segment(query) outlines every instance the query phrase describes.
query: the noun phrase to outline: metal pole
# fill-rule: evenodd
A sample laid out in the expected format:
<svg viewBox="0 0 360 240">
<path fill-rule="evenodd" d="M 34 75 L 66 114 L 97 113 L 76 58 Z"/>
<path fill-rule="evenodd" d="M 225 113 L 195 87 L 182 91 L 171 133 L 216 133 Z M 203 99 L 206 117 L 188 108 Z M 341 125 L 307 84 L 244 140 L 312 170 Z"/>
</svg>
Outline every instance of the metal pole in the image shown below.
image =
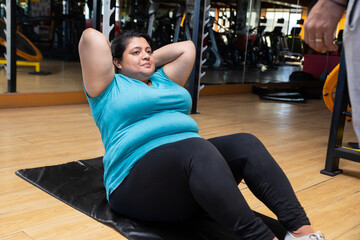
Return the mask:
<svg viewBox="0 0 360 240">
<path fill-rule="evenodd" d="M 6 4 L 5 8 L 6 14 L 5 20 L 6 24 L 6 29 L 5 33 L 6 37 L 6 52 L 5 57 L 7 62 L 6 69 L 8 84 L 8 92 L 16 92 L 16 17 L 16 0 L 6 0 Z"/>
<path fill-rule="evenodd" d="M 199 93 L 202 88 L 200 85 L 200 79 L 206 74 L 201 72 L 201 67 L 205 62 L 207 60 L 202 60 L 202 54 L 206 49 L 208 47 L 203 47 L 203 41 L 207 34 L 204 34 L 204 27 L 209 20 L 207 19 L 205 22 L 206 12 L 210 9 L 210 5 L 205 7 L 206 0 L 195 0 L 194 16 L 193 23 L 193 33 L 192 40 L 195 45 L 196 50 L 196 54 L 195 63 L 189 78 L 189 91 L 192 98 L 192 106 L 191 113 L 197 113 L 197 101 L 199 97 Z"/>
<path fill-rule="evenodd" d="M 158 9 L 160 5 L 160 3 L 159 2 L 155 2 L 152 0 L 149 1 L 150 5 L 148 13 L 149 15 L 148 29 L 147 34 L 151 37 L 152 37 L 154 21 L 155 19 L 156 12 Z"/>
<path fill-rule="evenodd" d="M 250 27 L 249 29 L 248 25 L 251 21 L 251 20 L 250 18 L 248 22 L 247 16 L 245 19 L 246 21 L 246 25 L 245 25 L 247 30 L 246 35 L 246 41 L 244 61 L 244 65 L 242 77 L 242 84 L 246 83 L 245 82 L 246 65 L 247 59 L 248 44 L 250 33 Z M 251 18 L 252 6 L 252 0 L 250 0 L 250 4 L 248 5 L 249 9 L 249 17 Z M 260 26 L 260 23 L 259 24 Z"/>
<path fill-rule="evenodd" d="M 93 28 L 99 31 L 100 31 L 101 12 L 101 8 L 102 4 L 101 0 L 93 0 Z"/>
<path fill-rule="evenodd" d="M 329 138 L 327 152 L 325 165 L 325 169 L 321 170 L 320 172 L 327 175 L 334 176 L 343 172 L 339 167 L 339 162 L 340 158 L 336 154 L 335 148 L 342 146 L 342 141 L 345 123 L 345 116 L 343 116 L 343 112 L 345 112 L 349 101 L 348 95 L 347 78 L 345 56 L 345 52 L 343 47 L 341 58 L 337 84 L 336 86 L 336 90 L 332 117 Z"/>
<path fill-rule="evenodd" d="M 109 40 L 110 42 L 115 36 L 115 0 L 105 0 L 104 2 L 104 6 L 103 25 L 102 32 Z"/>
</svg>

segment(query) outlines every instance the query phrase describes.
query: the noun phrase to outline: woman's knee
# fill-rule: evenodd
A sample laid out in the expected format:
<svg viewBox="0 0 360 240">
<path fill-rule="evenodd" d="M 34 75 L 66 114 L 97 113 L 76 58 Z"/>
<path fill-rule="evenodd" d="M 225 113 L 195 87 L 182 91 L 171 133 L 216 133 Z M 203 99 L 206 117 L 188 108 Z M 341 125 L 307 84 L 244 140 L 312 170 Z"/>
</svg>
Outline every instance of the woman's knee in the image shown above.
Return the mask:
<svg viewBox="0 0 360 240">
<path fill-rule="evenodd" d="M 244 143 L 249 142 L 247 143 L 256 144 L 261 143 L 261 141 L 254 135 L 250 133 L 237 133 L 232 135 L 236 141 Z"/>
<path fill-rule="evenodd" d="M 255 136 L 253 134 L 247 133 L 236 133 L 238 134 L 234 134 L 210 139 L 208 140 L 215 145 L 219 150 L 222 154 L 230 152 L 234 150 L 250 150 L 258 148 L 259 146 L 263 146 L 262 142 Z"/>
</svg>

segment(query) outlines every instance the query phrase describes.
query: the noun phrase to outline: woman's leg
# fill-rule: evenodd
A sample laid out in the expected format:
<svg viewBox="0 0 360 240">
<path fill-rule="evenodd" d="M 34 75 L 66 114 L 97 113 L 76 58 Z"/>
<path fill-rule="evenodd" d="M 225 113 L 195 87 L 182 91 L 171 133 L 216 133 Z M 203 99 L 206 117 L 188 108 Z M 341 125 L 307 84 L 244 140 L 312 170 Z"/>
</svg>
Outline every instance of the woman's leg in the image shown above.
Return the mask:
<svg viewBox="0 0 360 240">
<path fill-rule="evenodd" d="M 173 221 L 182 220 L 192 216 L 201 208 L 218 222 L 232 230 L 235 234 L 243 239 L 272 240 L 274 236 L 261 219 L 255 216 L 243 197 L 225 160 L 214 146 L 204 139 L 198 138 L 192 138 L 181 141 L 164 145 L 151 151 L 136 163 L 129 175 L 124 181 L 110 196 L 110 205 L 114 210 L 126 215 L 140 219 L 154 221 Z"/>
<path fill-rule="evenodd" d="M 254 135 L 243 133 L 209 139 L 208 141 L 212 143 L 219 151 L 228 163 L 229 166 L 237 183 L 244 179 L 250 190 L 276 214 L 280 222 L 290 231 L 294 231 L 305 225 L 309 225 L 310 223 L 292 188 L 290 183 L 281 169 L 261 142 Z"/>
</svg>

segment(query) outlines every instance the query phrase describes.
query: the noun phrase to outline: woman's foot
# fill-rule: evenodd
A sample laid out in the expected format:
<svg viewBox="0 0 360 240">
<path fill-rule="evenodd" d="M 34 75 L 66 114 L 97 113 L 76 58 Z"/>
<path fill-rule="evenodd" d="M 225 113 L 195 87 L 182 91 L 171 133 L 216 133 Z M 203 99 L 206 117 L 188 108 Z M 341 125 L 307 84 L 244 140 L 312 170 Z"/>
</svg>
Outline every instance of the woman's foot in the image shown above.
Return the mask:
<svg viewBox="0 0 360 240">
<path fill-rule="evenodd" d="M 311 225 L 305 225 L 294 231 L 288 232 L 284 240 L 325 240 L 325 239 L 324 235 L 320 232 L 315 232 Z"/>
<path fill-rule="evenodd" d="M 296 237 L 292 234 L 289 232 L 287 232 L 287 233 L 284 240 L 326 240 L 323 234 L 319 231 L 315 233 L 311 233 L 307 235 L 299 236 L 301 237 Z"/>
</svg>

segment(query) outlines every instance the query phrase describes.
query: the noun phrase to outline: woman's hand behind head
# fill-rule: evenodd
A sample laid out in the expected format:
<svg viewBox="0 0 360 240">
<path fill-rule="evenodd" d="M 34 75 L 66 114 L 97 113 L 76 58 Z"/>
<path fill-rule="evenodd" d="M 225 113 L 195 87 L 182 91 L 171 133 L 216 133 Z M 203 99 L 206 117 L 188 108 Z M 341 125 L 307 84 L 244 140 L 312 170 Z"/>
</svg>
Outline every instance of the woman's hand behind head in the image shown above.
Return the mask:
<svg viewBox="0 0 360 240">
<path fill-rule="evenodd" d="M 194 45 L 192 41 L 183 41 L 167 45 L 155 51 L 153 55 L 155 60 L 156 66 L 164 65 L 164 71 L 167 76 L 173 81 L 177 83 L 182 86 L 185 84 L 192 70 L 194 64 L 196 51 Z"/>
</svg>

